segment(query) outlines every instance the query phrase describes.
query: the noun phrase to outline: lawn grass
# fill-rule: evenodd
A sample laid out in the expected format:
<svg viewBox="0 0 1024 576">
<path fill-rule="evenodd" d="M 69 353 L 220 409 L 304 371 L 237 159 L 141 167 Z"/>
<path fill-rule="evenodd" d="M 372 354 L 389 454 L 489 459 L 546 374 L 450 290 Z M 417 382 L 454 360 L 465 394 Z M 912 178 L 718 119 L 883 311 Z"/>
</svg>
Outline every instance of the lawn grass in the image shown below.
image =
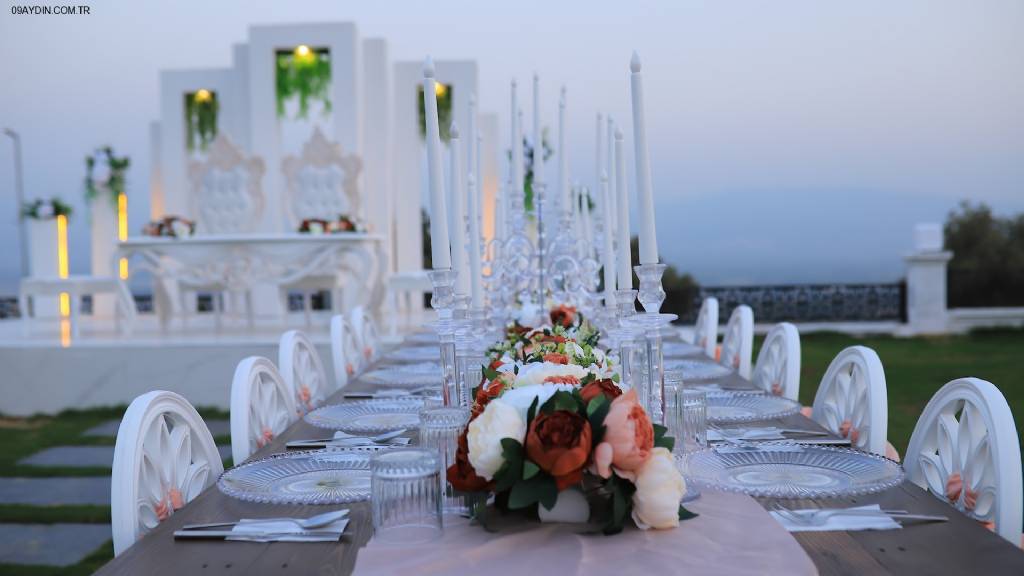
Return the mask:
<svg viewBox="0 0 1024 576">
<path fill-rule="evenodd" d="M 1020 364 L 1024 353 L 1024 330 L 989 330 L 963 335 L 921 338 L 899 338 L 884 336 L 870 336 L 858 337 L 835 333 L 821 333 L 801 335 L 801 372 L 800 403 L 811 406 L 820 381 L 831 360 L 844 348 L 859 344 L 874 349 L 881 359 L 886 376 L 889 415 L 888 438 L 901 454 L 905 453 L 910 436 L 919 416 L 934 393 L 946 383 L 957 378 L 971 376 L 990 381 L 1002 391 L 1014 415 L 1019 437 L 1024 438 L 1024 370 Z"/>
</svg>

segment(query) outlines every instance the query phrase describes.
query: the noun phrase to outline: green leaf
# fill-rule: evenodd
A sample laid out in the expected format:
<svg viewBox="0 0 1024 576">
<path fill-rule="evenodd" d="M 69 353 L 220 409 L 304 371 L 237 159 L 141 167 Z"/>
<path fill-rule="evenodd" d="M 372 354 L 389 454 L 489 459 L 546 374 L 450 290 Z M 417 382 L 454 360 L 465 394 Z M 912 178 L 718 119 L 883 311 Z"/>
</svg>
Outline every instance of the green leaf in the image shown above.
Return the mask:
<svg viewBox="0 0 1024 576">
<path fill-rule="evenodd" d="M 503 449 L 503 455 L 505 462 L 495 475 L 495 491 L 500 492 L 506 490 L 514 485 L 522 477 L 523 461 L 524 458 L 522 445 L 516 440 L 509 438 L 503 438 L 501 442 Z"/>
<path fill-rule="evenodd" d="M 539 401 L 539 397 L 535 397 L 531 403 L 527 413 L 527 430 L 536 415 L 537 410 Z"/>
<path fill-rule="evenodd" d="M 554 478 L 545 474 L 541 477 L 539 501 L 547 510 L 552 510 L 557 501 L 558 493 L 559 492 Z"/>
<path fill-rule="evenodd" d="M 652 424 L 655 437 L 655 440 L 659 439 L 667 434 L 668 428 L 658 424 Z"/>
<path fill-rule="evenodd" d="M 663 437 L 656 439 L 654 443 L 654 447 L 660 447 L 665 448 L 671 452 L 674 448 L 675 440 L 672 436 L 664 436 Z"/>
<path fill-rule="evenodd" d="M 680 505 L 679 507 L 678 516 L 679 520 L 683 521 L 698 517 L 699 515 L 695 513 Z"/>
<path fill-rule="evenodd" d="M 553 395 L 541 408 L 546 413 L 550 413 L 556 411 L 560 411 L 579 412 L 579 403 L 572 393 L 560 390 Z"/>
<path fill-rule="evenodd" d="M 522 476 L 524 480 L 528 480 L 535 476 L 540 470 L 536 464 L 529 460 L 525 460 L 523 464 L 523 472 Z"/>
<path fill-rule="evenodd" d="M 489 381 L 493 381 L 499 376 L 499 372 L 497 370 L 489 368 L 490 367 L 485 367 L 482 372 L 484 377 Z"/>
<path fill-rule="evenodd" d="M 588 384 L 596 379 L 596 375 L 592 372 L 588 372 L 580 381 L 581 386 Z"/>
<path fill-rule="evenodd" d="M 537 502 L 540 496 L 540 491 L 535 483 L 528 481 L 518 483 L 512 486 L 509 498 L 509 508 L 514 510 L 525 508 Z"/>
<path fill-rule="evenodd" d="M 587 415 L 592 431 L 592 445 L 596 446 L 602 442 L 605 428 L 603 423 L 610 409 L 610 404 L 605 397 L 602 395 L 591 400 L 587 407 Z"/>
</svg>

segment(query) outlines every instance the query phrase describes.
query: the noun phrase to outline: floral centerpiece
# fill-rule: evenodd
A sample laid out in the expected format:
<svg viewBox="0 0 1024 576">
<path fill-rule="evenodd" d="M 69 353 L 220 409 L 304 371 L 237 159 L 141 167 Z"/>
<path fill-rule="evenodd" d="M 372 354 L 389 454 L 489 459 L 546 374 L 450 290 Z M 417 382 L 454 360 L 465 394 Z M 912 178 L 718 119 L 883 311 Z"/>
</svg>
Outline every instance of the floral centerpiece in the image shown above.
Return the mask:
<svg viewBox="0 0 1024 576">
<path fill-rule="evenodd" d="M 21 210 L 21 214 L 23 218 L 38 220 L 48 220 L 57 218 L 59 216 L 69 217 L 72 213 L 72 207 L 58 198 L 55 197 L 47 200 L 39 199 L 23 203 Z"/>
<path fill-rule="evenodd" d="M 506 510 L 552 510 L 565 490 L 579 491 L 587 501 L 590 522 L 600 524 L 606 534 L 618 533 L 630 517 L 639 529 L 676 527 L 681 520 L 695 516 L 680 505 L 686 486 L 671 453 L 674 444 L 665 427 L 653 424 L 632 390 L 624 391 L 608 356 L 599 346 L 599 333 L 570 307 L 558 307 L 551 311 L 551 325 L 534 328 L 513 324 L 507 330 L 504 339 L 492 347 L 482 382 L 474 392 L 471 421 L 458 443 L 455 461 L 447 471 L 448 481 L 460 492 L 494 493 L 496 507 Z"/>
<path fill-rule="evenodd" d="M 195 234 L 195 222 L 183 217 L 173 215 L 169 215 L 160 219 L 147 223 L 142 230 L 143 234 L 149 236 L 178 238 L 189 237 Z"/>
<path fill-rule="evenodd" d="M 314 234 L 349 232 L 365 232 L 366 228 L 359 220 L 350 216 L 342 214 L 335 220 L 330 221 L 322 219 L 304 219 L 299 226 L 298 232 Z"/>
</svg>

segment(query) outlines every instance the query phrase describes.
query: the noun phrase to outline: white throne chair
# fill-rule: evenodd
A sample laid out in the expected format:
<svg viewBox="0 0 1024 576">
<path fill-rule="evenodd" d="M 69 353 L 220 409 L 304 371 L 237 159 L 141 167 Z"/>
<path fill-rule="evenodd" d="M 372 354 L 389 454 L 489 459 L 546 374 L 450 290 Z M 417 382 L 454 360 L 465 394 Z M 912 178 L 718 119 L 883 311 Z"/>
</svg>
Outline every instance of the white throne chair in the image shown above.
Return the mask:
<svg viewBox="0 0 1024 576">
<path fill-rule="evenodd" d="M 293 230 L 297 230 L 303 221 L 309 219 L 335 220 L 343 214 L 356 219 L 361 213 L 361 201 L 358 186 L 358 178 L 362 168 L 362 161 L 357 155 L 344 153 L 339 144 L 329 141 L 319 128 L 315 128 L 310 140 L 304 145 L 301 157 L 289 156 L 282 161 L 282 169 L 286 182 L 286 210 Z M 322 274 L 312 275 L 292 283 L 280 285 L 281 296 L 287 313 L 287 297 L 289 290 L 302 292 L 304 311 L 307 325 L 311 323 L 311 297 L 314 292 L 325 291 L 331 292 L 331 310 L 336 313 L 341 311 L 342 293 L 347 275 L 342 273 L 343 263 L 338 262 L 335 270 L 324 270 Z"/>
<path fill-rule="evenodd" d="M 248 157 L 223 133 L 219 133 L 209 147 L 205 161 L 190 161 L 188 172 L 192 196 L 193 212 L 197 217 L 197 234 L 210 235 L 222 235 L 251 233 L 257 229 L 263 214 L 265 199 L 260 183 L 265 170 L 262 158 Z M 231 287 L 213 284 L 205 286 L 189 286 L 187 290 L 180 290 L 183 317 L 187 318 L 189 306 L 185 303 L 187 292 L 209 291 L 214 293 L 213 303 L 218 329 L 220 325 L 220 316 L 223 311 L 223 296 Z M 248 324 L 252 327 L 253 319 L 251 294 L 248 289 L 240 294 L 244 297 Z"/>
</svg>

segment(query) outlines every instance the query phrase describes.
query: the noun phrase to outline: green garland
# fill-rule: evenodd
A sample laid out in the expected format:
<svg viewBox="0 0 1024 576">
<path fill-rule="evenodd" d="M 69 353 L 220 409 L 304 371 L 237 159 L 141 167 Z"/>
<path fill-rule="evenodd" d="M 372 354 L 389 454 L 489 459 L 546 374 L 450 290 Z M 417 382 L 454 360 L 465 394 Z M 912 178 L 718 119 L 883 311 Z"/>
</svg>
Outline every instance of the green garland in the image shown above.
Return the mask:
<svg viewBox="0 0 1024 576">
<path fill-rule="evenodd" d="M 443 142 L 447 143 L 450 139 L 449 133 L 452 120 L 453 96 L 453 89 L 450 85 L 440 84 L 437 93 L 437 105 L 440 137 Z M 419 124 L 419 130 L 421 138 L 425 138 L 426 130 L 426 120 L 422 85 L 419 85 L 417 91 L 417 101 Z"/>
<path fill-rule="evenodd" d="M 308 117 L 311 101 L 320 101 L 323 105 L 323 114 L 328 115 L 331 110 L 330 87 L 331 71 L 329 50 L 325 48 L 312 49 L 303 45 L 293 50 L 281 50 L 276 53 L 276 94 L 277 114 L 279 118 L 286 118 L 285 102 L 293 98 L 298 98 L 299 110 L 296 119 L 304 119 Z"/>
<path fill-rule="evenodd" d="M 54 219 L 60 216 L 70 217 L 73 210 L 71 206 L 65 203 L 56 196 L 48 200 L 38 199 L 24 203 L 21 208 L 21 216 L 24 218 L 38 220 L 45 220 Z M 50 215 L 45 215 L 41 214 L 43 207 L 48 205 L 50 208 Z"/>
<path fill-rule="evenodd" d="M 126 172 L 130 165 L 129 157 L 117 157 L 109 145 L 98 150 L 106 157 L 109 168 L 109 175 L 106 181 L 100 182 L 98 186 L 93 178 L 93 174 L 96 162 L 95 155 L 90 155 L 85 158 L 87 172 L 85 179 L 85 196 L 87 201 L 91 201 L 98 195 L 100 187 L 110 192 L 110 200 L 116 205 L 118 196 L 126 192 Z"/>
<path fill-rule="evenodd" d="M 217 121 L 219 110 L 219 102 L 216 92 L 203 89 L 198 91 L 185 94 L 186 145 L 189 152 L 193 152 L 198 144 L 200 150 L 205 151 L 209 144 L 217 134 Z"/>
</svg>

